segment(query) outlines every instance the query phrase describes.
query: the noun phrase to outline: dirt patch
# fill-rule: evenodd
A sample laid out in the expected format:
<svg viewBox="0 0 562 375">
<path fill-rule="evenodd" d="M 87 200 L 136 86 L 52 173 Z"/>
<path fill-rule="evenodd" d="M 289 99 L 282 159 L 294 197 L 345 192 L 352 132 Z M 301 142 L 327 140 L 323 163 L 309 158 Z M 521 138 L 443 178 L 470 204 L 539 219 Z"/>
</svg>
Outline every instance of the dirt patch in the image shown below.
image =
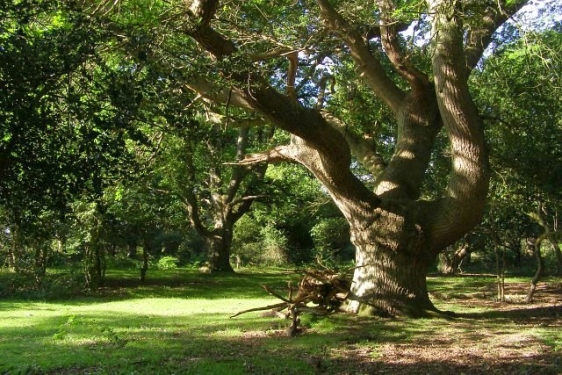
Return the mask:
<svg viewBox="0 0 562 375">
<path fill-rule="evenodd" d="M 462 298 L 449 298 L 448 301 L 476 311 L 463 313 L 453 320 L 437 322 L 431 320 L 427 321 L 427 329 L 415 334 L 410 333 L 408 339 L 395 342 L 382 342 L 371 345 L 363 345 L 351 344 L 337 349 L 338 360 L 325 362 L 325 372 L 337 374 L 507 374 L 511 375 L 524 374 L 562 374 L 562 284 L 540 284 L 533 304 L 523 303 L 528 289 L 528 284 L 519 283 L 506 285 L 507 302 L 497 303 L 493 299 L 495 285 L 491 285 L 487 291 L 479 291 L 472 294 L 463 294 Z M 392 325 L 400 326 L 400 321 Z"/>
</svg>

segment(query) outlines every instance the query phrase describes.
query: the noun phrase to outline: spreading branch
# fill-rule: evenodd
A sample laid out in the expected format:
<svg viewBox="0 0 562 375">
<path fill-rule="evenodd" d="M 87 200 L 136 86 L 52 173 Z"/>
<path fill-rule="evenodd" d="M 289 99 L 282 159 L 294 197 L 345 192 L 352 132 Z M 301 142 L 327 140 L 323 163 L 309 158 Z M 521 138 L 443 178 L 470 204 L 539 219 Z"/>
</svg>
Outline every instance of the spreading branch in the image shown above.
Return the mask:
<svg viewBox="0 0 562 375">
<path fill-rule="evenodd" d="M 345 139 L 352 153 L 362 165 L 366 169 L 375 176 L 381 173 L 387 165 L 382 156 L 376 152 L 376 144 L 373 139 L 366 137 L 361 137 L 357 134 L 345 124 L 337 118 L 329 113 L 323 111 L 322 113 L 328 123 L 329 124 L 340 132 Z"/>
<path fill-rule="evenodd" d="M 194 0 L 189 8 L 190 14 L 196 23 L 198 28 L 204 28 L 208 27 L 217 10 L 218 4 L 218 0 Z"/>
<path fill-rule="evenodd" d="M 224 163 L 227 165 L 254 165 L 262 163 L 273 163 L 291 161 L 296 161 L 293 157 L 292 145 L 282 145 L 284 146 L 279 146 L 264 152 L 250 154 L 245 156 L 245 158 L 236 162 Z"/>
<path fill-rule="evenodd" d="M 381 63 L 370 51 L 367 42 L 359 32 L 350 26 L 348 22 L 338 13 L 328 0 L 316 0 L 322 16 L 332 31 L 338 34 L 342 40 L 346 43 L 360 75 L 379 98 L 383 100 L 389 107 L 393 113 L 397 113 L 405 94 L 384 72 L 384 69 Z"/>
<path fill-rule="evenodd" d="M 492 37 L 495 31 L 528 2 L 528 0 L 510 1 L 509 6 L 505 0 L 497 0 L 497 6 L 487 6 L 484 12 L 479 25 L 468 30 L 467 35 L 467 40 L 465 50 L 467 75 L 472 71 L 493 39 Z"/>
<path fill-rule="evenodd" d="M 381 26 L 380 24 L 381 39 L 383 46 L 389 59 L 398 73 L 404 77 L 411 85 L 418 84 L 425 86 L 429 84 L 429 80 L 426 74 L 419 70 L 412 64 L 400 45 L 398 33 L 400 32 L 399 24 L 392 19 L 392 15 L 396 7 L 392 0 L 377 0 L 381 10 Z"/>
</svg>

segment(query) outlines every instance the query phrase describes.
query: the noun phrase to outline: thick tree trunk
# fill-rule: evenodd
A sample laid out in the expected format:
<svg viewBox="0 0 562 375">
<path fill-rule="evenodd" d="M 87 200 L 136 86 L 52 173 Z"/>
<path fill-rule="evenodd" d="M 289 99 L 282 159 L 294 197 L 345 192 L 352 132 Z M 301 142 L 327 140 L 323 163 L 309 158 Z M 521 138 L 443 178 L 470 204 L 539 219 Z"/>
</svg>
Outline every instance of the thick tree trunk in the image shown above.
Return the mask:
<svg viewBox="0 0 562 375">
<path fill-rule="evenodd" d="M 211 272 L 235 272 L 230 262 L 230 258 L 232 241 L 232 225 L 225 223 L 226 227 L 219 231 L 215 231 L 213 236 L 207 238 L 209 268 Z M 220 231 L 220 235 L 216 234 Z"/>
<path fill-rule="evenodd" d="M 386 207 L 377 210 L 377 219 L 367 227 L 356 221 L 351 230 L 353 242 L 356 246 L 356 267 L 353 280 L 348 308 L 351 312 L 372 314 L 395 315 L 422 316 L 427 312 L 436 310 L 429 298 L 426 283 L 426 273 L 435 260 L 437 254 L 432 252 L 422 229 L 417 220 L 412 220 L 411 212 L 416 212 L 412 208 L 406 215 L 399 209 Z"/>
<path fill-rule="evenodd" d="M 465 259 L 469 258 L 470 255 L 469 246 L 467 243 L 455 249 L 446 250 L 439 255 L 439 271 L 446 275 L 452 275 L 459 271 L 462 273 L 462 270 L 460 269 L 461 265 Z"/>
<path fill-rule="evenodd" d="M 357 247 L 357 260 L 360 265 L 355 271 L 352 285 L 350 301 L 348 308 L 351 312 L 364 314 L 397 315 L 406 315 L 416 317 L 422 316 L 428 311 L 436 310 L 428 296 L 426 281 L 426 275 L 428 266 L 426 260 L 407 256 L 387 249 L 368 246 L 364 248 Z"/>
<path fill-rule="evenodd" d="M 359 75 L 395 116 L 397 128 L 394 153 L 388 163 L 384 162 L 368 138 L 348 135 L 348 129 L 330 116 L 303 106 L 291 96 L 284 95 L 269 85 L 270 80 L 251 70 L 247 72 L 227 72 L 237 87 L 228 89 L 228 101 L 236 105 L 260 113 L 264 118 L 292 135 L 290 144 L 276 147 L 265 153 L 249 155 L 240 164 L 267 162 L 290 161 L 302 164 L 322 183 L 349 223 L 353 242 L 357 249 L 357 262 L 349 307 L 351 311 L 376 310 L 391 314 L 422 315 L 426 311 L 435 309 L 428 296 L 425 277 L 428 269 L 441 251 L 461 238 L 481 220 L 485 204 L 490 174 L 482 120 L 470 94 L 467 78 L 488 44 L 494 31 L 526 1 L 501 2 L 502 13 L 490 5 L 485 12 L 484 22 L 477 28 L 465 29 L 465 2 L 452 0 L 426 0 L 431 28 L 432 77 L 415 67 L 401 43 L 394 1 L 375 1 L 378 17 L 372 34 L 379 37 L 386 56 L 394 69 L 410 86 L 406 92 L 385 72 L 385 68 L 355 24 L 346 20 L 333 1 L 315 0 L 324 23 L 345 43 Z M 422 200 L 422 188 L 437 134 L 443 126 L 447 134 L 452 163 L 447 187 L 431 202 Z M 218 37 L 205 20 L 189 34 L 218 61 L 238 51 L 234 41 Z M 189 87 L 198 93 L 219 103 L 224 102 L 225 88 L 213 89 L 213 82 L 204 80 Z M 351 170 L 352 155 L 376 178 L 373 192 Z"/>
</svg>

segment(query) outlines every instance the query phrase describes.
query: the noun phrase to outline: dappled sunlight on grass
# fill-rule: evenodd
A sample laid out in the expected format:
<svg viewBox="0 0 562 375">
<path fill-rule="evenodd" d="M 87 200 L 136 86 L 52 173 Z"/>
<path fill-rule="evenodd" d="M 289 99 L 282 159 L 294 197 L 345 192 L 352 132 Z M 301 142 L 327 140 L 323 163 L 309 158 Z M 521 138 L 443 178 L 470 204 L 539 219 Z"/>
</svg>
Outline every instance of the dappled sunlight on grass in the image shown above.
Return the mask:
<svg viewBox="0 0 562 375">
<path fill-rule="evenodd" d="M 230 318 L 236 312 L 278 302 L 261 288 L 261 284 L 275 285 L 280 290 L 286 286 L 287 274 L 205 275 L 177 271 L 175 281 L 167 278 L 143 285 L 131 277 L 129 286 L 112 286 L 116 279 L 98 294 L 60 302 L 2 301 L 0 312 L 0 353 L 9 353 L 0 357 L 0 373 L 109 374 L 203 373 L 212 374 L 313 374 L 422 373 L 513 373 L 513 369 L 524 364 L 531 373 L 561 371 L 562 367 L 555 359 L 560 350 L 560 323 L 550 306 L 499 305 L 491 303 L 481 290 L 494 286 L 494 278 L 432 278 L 429 282 L 439 308 L 460 312 L 457 318 L 387 319 L 339 314 L 324 318 L 304 314 L 301 318 L 303 333 L 293 338 L 286 336 L 288 321 L 269 317 L 253 312 Z M 472 299 L 459 298 L 463 294 Z"/>
</svg>

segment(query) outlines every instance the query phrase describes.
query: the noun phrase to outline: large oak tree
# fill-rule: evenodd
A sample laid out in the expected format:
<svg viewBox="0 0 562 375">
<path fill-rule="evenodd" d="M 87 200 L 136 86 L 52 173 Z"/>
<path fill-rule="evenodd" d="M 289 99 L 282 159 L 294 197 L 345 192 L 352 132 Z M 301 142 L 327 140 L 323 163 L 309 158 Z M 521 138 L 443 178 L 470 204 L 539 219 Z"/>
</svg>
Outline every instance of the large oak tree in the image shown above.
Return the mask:
<svg viewBox="0 0 562 375">
<path fill-rule="evenodd" d="M 195 0 L 161 4 L 143 27 L 150 40 L 144 45 L 143 58 L 175 66 L 192 93 L 223 106 L 225 116 L 234 105 L 255 114 L 291 135 L 290 142 L 246 157 L 240 164 L 289 161 L 302 164 L 321 182 L 350 225 L 351 239 L 357 250 L 350 309 L 356 313 L 364 309 L 393 314 L 419 315 L 435 309 L 428 296 L 426 274 L 440 252 L 466 234 L 480 221 L 486 201 L 489 179 L 488 156 L 481 116 L 471 97 L 468 79 L 489 44 L 495 31 L 528 1 L 522 0 L 390 0 L 334 2 L 329 0 L 239 1 Z M 330 104 L 331 92 L 325 88 L 327 81 L 335 81 L 327 64 L 335 68 L 347 61 L 353 62 L 356 76 L 392 115 L 395 132 L 392 155 L 386 158 L 378 151 L 376 126 L 359 132 L 355 124 L 346 122 Z M 448 182 L 441 192 L 424 199 L 422 190 L 439 132 L 446 134 L 451 164 Z M 134 10 L 142 1 L 121 2 L 103 1 L 90 8 L 98 15 L 107 16 L 120 5 Z M 359 163 L 375 183 L 365 184 L 365 176 L 353 172 Z M 420 36 L 417 41 L 405 39 L 404 31 Z M 345 90 L 346 85 L 336 79 L 334 89 Z"/>
</svg>

